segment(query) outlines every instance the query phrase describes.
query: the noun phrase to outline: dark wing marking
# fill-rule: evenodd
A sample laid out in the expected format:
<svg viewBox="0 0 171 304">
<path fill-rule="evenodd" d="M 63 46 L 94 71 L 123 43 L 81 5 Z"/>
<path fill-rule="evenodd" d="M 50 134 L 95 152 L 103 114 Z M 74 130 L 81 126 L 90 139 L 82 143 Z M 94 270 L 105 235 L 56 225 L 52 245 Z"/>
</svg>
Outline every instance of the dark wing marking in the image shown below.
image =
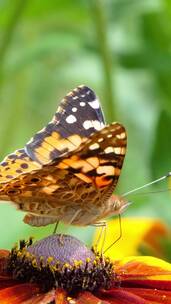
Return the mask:
<svg viewBox="0 0 171 304">
<path fill-rule="evenodd" d="M 104 188 L 110 184 L 111 192 L 113 192 L 119 178 L 124 159 L 126 152 L 127 141 L 127 137 L 125 129 L 121 124 L 117 123 L 112 123 L 101 130 L 91 135 L 90 138 L 75 151 L 75 154 L 70 157 L 63 160 L 57 166 L 62 169 L 66 169 L 74 174 L 81 179 L 87 182 L 93 183 L 97 188 Z"/>
<path fill-rule="evenodd" d="M 103 128 L 105 123 L 103 115 L 98 99 L 93 91 L 89 88 L 85 86 L 79 86 L 64 97 L 59 106 L 55 115 L 50 123 L 43 129 L 39 132 L 27 143 L 26 148 L 26 152 L 31 159 L 36 161 L 42 164 L 46 164 L 55 159 L 64 155 L 67 155 L 68 152 L 73 151 L 79 147 L 79 145 L 93 133 Z"/>
<path fill-rule="evenodd" d="M 25 149 L 20 149 L 11 154 L 10 154 L 7 156 L 5 158 L 0 164 L 0 187 L 1 189 L 1 184 L 9 182 L 13 179 L 24 173 L 26 173 L 41 168 L 41 165 L 31 160 L 28 156 L 24 150 Z"/>
</svg>

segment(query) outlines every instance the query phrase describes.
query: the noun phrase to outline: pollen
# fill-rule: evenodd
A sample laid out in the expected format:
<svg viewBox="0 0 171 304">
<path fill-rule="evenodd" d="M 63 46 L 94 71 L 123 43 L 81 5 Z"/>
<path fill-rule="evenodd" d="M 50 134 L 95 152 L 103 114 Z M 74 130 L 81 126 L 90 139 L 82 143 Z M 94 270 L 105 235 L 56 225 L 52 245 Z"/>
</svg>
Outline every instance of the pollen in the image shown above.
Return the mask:
<svg viewBox="0 0 171 304">
<path fill-rule="evenodd" d="M 84 290 L 90 291 L 92 292 L 102 288 L 109 289 L 115 280 L 116 276 L 114 272 L 114 264 L 107 258 L 103 257 L 92 249 L 87 248 L 83 243 L 74 237 L 66 235 L 55 234 L 34 243 L 31 238 L 27 241 L 20 241 L 19 246 L 16 246 L 12 249 L 8 260 L 7 267 L 8 272 L 13 275 L 14 279 L 24 282 L 34 282 L 40 285 L 43 291 L 46 292 L 57 286 L 61 287 L 67 291 L 69 296 Z"/>
</svg>

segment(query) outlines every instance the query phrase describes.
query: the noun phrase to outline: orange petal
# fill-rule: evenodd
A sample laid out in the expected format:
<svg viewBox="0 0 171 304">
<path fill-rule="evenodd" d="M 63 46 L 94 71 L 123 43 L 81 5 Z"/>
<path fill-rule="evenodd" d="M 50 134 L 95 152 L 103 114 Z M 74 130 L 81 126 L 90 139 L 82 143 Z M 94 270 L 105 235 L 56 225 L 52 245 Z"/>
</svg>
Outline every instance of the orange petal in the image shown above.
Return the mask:
<svg viewBox="0 0 171 304">
<path fill-rule="evenodd" d="M 10 252 L 7 250 L 0 250 L 0 276 L 3 275 L 4 275 L 5 271 L 4 270 L 6 261 L 8 257 Z"/>
<path fill-rule="evenodd" d="M 125 289 L 125 287 L 144 288 L 163 290 L 163 295 L 165 290 L 171 291 L 171 265 L 168 263 L 159 259 L 151 257 L 134 257 L 130 258 L 126 258 L 121 261 L 115 262 L 115 271 L 118 276 L 118 285 L 120 281 L 121 287 Z"/>
<path fill-rule="evenodd" d="M 160 291 L 153 289 L 147 289 L 127 288 L 123 288 L 125 289 L 119 288 L 114 288 L 114 289 L 107 291 L 101 291 L 100 295 L 99 296 L 106 299 L 111 303 L 116 304 L 114 303 L 121 304 L 161 304 L 170 304 L 171 302 L 171 292 L 166 291 Z"/>
<path fill-rule="evenodd" d="M 8 250 L 2 249 L 0 251 L 0 261 L 2 257 L 3 258 L 8 256 L 10 252 Z"/>
<path fill-rule="evenodd" d="M 8 274 L 7 273 L 5 269 L 6 264 L 7 260 L 8 257 L 10 252 L 7 250 L 0 250 L 0 290 L 4 288 L 5 288 L 18 284 L 18 282 L 17 282 Z"/>
<path fill-rule="evenodd" d="M 171 292 L 169 291 L 165 291 L 153 289 L 137 288 L 124 288 L 124 292 L 122 288 L 121 290 L 113 289 L 109 291 L 104 291 L 104 296 L 103 294 L 101 295 L 107 298 L 111 297 L 112 298 L 115 300 L 118 297 L 120 297 L 121 302 L 116 302 L 116 303 L 145 303 L 151 304 L 153 303 L 158 304 L 156 303 L 166 304 L 170 304 L 171 302 Z M 140 301 L 138 302 L 134 302 L 135 300 Z M 115 303 L 114 301 L 110 303 Z M 129 301 L 131 300 L 132 302 Z M 128 302 L 123 302 L 126 301 Z"/>
<path fill-rule="evenodd" d="M 156 276 L 156 277 L 160 276 L 161 279 L 161 277 L 166 275 L 169 280 L 171 280 L 171 264 L 160 259 L 152 257 L 144 256 L 142 257 L 128 257 L 123 259 L 119 261 L 115 261 L 115 269 L 116 273 L 119 273 L 123 276 L 127 276 L 127 274 L 130 278 L 132 276 L 137 277 Z"/>
<path fill-rule="evenodd" d="M 93 293 L 87 292 L 82 292 L 82 294 L 81 292 L 75 300 L 75 298 L 73 299 L 69 299 L 71 300 L 66 303 L 70 304 L 74 304 L 72 303 L 79 304 L 109 304 L 113 302 L 104 301 L 106 300 L 101 300 L 92 294 Z"/>
<path fill-rule="evenodd" d="M 30 300 L 24 301 L 24 304 L 48 304 L 54 302 L 55 298 L 55 290 L 53 290 L 45 294 L 37 295 L 34 296 L 29 299 Z M 60 304 L 60 302 L 58 303 Z"/>
<path fill-rule="evenodd" d="M 7 288 L 0 290 L 0 303 L 3 304 L 19 304 L 24 302 L 28 300 L 35 295 L 37 295 L 39 291 L 38 285 L 27 283 L 23 284 L 19 284 L 12 287 Z"/>
<path fill-rule="evenodd" d="M 67 295 L 65 291 L 63 289 L 59 288 L 56 290 L 55 299 L 55 304 L 69 304 L 69 302 L 67 300 Z"/>
<path fill-rule="evenodd" d="M 171 302 L 171 291 L 164 291 L 155 289 L 151 289 L 135 288 L 128 288 L 130 289 L 126 289 L 137 295 L 142 297 L 142 298 L 147 300 L 151 302 L 149 303 L 155 303 L 170 304 Z"/>
<path fill-rule="evenodd" d="M 0 290 L 6 288 L 13 286 L 18 284 L 18 281 L 13 280 L 12 278 L 8 276 L 5 276 L 1 277 L 0 275 Z"/>
</svg>

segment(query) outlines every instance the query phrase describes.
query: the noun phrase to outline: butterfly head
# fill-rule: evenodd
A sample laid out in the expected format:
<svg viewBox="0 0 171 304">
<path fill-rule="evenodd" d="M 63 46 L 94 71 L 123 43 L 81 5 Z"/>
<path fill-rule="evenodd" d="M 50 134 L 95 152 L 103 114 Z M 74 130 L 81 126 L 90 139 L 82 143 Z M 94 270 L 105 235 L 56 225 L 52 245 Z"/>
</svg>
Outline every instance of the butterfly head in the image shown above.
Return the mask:
<svg viewBox="0 0 171 304">
<path fill-rule="evenodd" d="M 109 200 L 110 210 L 111 215 L 117 215 L 123 213 L 131 203 L 121 196 L 117 195 L 112 195 Z"/>
</svg>

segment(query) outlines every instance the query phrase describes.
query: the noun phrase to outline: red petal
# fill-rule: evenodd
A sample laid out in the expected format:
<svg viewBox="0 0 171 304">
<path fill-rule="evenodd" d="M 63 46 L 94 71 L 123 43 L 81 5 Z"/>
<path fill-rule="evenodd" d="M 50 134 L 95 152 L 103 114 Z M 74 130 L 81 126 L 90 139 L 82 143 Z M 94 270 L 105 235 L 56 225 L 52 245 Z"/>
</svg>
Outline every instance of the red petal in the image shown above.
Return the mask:
<svg viewBox="0 0 171 304">
<path fill-rule="evenodd" d="M 137 279 L 131 280 L 132 279 L 125 281 L 122 282 L 122 288 L 134 286 L 133 287 L 139 288 L 138 289 L 142 287 L 145 288 L 151 288 L 161 290 L 167 290 L 171 292 L 171 281 L 163 280 L 148 280 L 150 279 L 140 280 Z"/>
<path fill-rule="evenodd" d="M 155 303 L 170 304 L 171 302 L 171 291 L 164 291 L 155 289 L 151 289 L 135 288 L 130 288 L 125 290 L 128 290 L 135 294 L 140 296 L 149 301 L 151 302 L 149 303 Z"/>
<path fill-rule="evenodd" d="M 9 255 L 10 252 L 7 250 L 0 250 L 0 290 L 4 288 L 5 288 L 16 285 L 17 283 L 18 285 L 18 282 L 14 280 L 13 279 L 8 273 L 7 275 L 6 269 L 6 265 L 7 259 Z"/>
<path fill-rule="evenodd" d="M 112 303 L 104 300 L 100 300 L 100 298 L 98 298 L 89 292 L 82 292 L 82 294 L 81 292 L 75 300 L 75 298 L 72 300 L 76 301 L 73 303 L 78 304 L 108 304 Z M 70 303 L 69 301 L 68 303 Z"/>
<path fill-rule="evenodd" d="M 24 304 L 47 304 L 51 303 L 55 301 L 55 290 L 53 290 L 49 292 L 48 293 L 34 296 L 29 300 L 28 301 L 24 301 Z"/>
<path fill-rule="evenodd" d="M 26 300 L 28 300 L 39 292 L 39 290 L 38 286 L 33 284 L 27 283 L 23 284 L 19 284 L 12 287 L 7 288 L 0 290 L 0 303 L 3 304 L 19 304 L 24 302 L 24 304 Z"/>
<path fill-rule="evenodd" d="M 8 257 L 10 252 L 11 251 L 9 251 L 5 249 L 0 249 L 0 261 L 1 259 L 1 258 Z"/>
<path fill-rule="evenodd" d="M 140 296 L 133 293 L 131 291 L 120 288 L 116 288 L 109 291 L 103 291 L 99 294 L 100 296 L 100 298 L 104 298 L 108 300 L 110 304 L 153 304 L 148 301 L 144 299 Z"/>
<path fill-rule="evenodd" d="M 4 275 L 4 273 L 6 273 L 4 269 L 6 264 L 7 258 L 9 255 L 9 251 L 7 250 L 0 250 L 0 276 Z"/>
<path fill-rule="evenodd" d="M 69 302 L 67 300 L 67 295 L 65 291 L 63 289 L 59 288 L 56 290 L 55 301 L 55 303 L 58 304 L 69 304 Z"/>
<path fill-rule="evenodd" d="M 167 291 L 163 291 L 155 289 L 134 288 L 123 288 L 125 289 L 119 288 L 114 288 L 114 289 L 107 291 L 104 290 L 99 293 L 100 298 L 103 298 L 107 299 L 110 303 L 115 304 L 135 304 L 133 303 L 140 304 L 153 304 L 151 303 L 160 304 L 171 304 L 171 292 Z"/>
<path fill-rule="evenodd" d="M 0 290 L 2 289 L 16 285 L 18 285 L 18 281 L 13 280 L 11 277 L 7 276 L 3 276 L 1 277 L 0 275 Z"/>
<path fill-rule="evenodd" d="M 65 291 L 61 289 L 57 289 L 56 292 L 56 304 L 74 304 L 72 303 L 79 304 L 110 304 L 110 302 L 104 301 L 99 299 L 89 292 L 81 292 L 76 298 L 72 298 L 68 297 L 66 292 Z"/>
</svg>

